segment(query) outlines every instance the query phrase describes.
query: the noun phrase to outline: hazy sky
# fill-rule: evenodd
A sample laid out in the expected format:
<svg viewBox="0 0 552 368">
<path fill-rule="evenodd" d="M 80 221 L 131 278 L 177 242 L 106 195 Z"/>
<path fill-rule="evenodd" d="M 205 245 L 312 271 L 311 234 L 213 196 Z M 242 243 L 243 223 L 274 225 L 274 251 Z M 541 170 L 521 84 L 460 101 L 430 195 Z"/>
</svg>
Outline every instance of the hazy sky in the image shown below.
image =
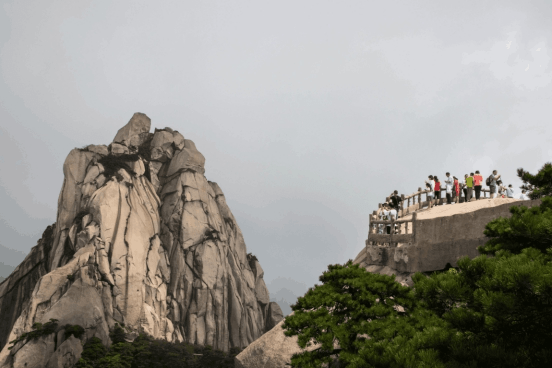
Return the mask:
<svg viewBox="0 0 552 368">
<path fill-rule="evenodd" d="M 0 245 L 27 252 L 36 243 L 46 226 L 56 221 L 57 202 L 63 179 L 62 165 L 71 148 L 93 144 L 108 144 L 136 111 L 149 115 L 153 128 L 171 127 L 193 141 L 206 158 L 206 177 L 220 185 L 243 232 L 248 251 L 256 255 L 265 271 L 265 280 L 272 294 L 284 285 L 300 295 L 315 284 L 328 265 L 354 259 L 364 246 L 369 215 L 394 188 L 407 195 L 417 190 L 429 173 L 442 176 L 448 171 L 457 176 L 479 169 L 484 175 L 497 168 L 507 183 L 520 186 L 515 170 L 519 167 L 534 171 L 552 159 L 552 94 L 551 35 L 552 1 L 539 1 L 264 1 L 56 1 L 2 0 L 0 10 Z"/>
</svg>

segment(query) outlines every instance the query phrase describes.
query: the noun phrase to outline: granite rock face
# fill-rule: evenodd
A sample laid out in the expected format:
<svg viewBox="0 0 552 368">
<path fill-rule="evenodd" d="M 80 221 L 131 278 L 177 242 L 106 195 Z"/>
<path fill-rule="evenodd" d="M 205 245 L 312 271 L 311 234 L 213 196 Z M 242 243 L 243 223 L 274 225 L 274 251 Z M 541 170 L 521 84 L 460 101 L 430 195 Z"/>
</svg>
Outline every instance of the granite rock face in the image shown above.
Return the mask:
<svg viewBox="0 0 552 368">
<path fill-rule="evenodd" d="M 322 345 L 311 340 L 311 345 L 303 349 L 297 344 L 298 336 L 285 336 L 282 326 L 286 320 L 281 320 L 275 327 L 251 344 L 238 355 L 234 359 L 235 368 L 255 368 L 259 367 L 268 368 L 288 368 L 290 363 L 292 355 L 308 351 L 312 351 L 321 347 Z M 337 356 L 332 356 L 332 362 L 323 364 L 323 368 L 339 368 L 340 364 Z M 339 347 L 338 343 L 334 340 L 334 349 Z M 294 314 L 293 310 L 290 315 Z"/>
<path fill-rule="evenodd" d="M 73 336 L 65 341 L 63 330 L 25 343 L 21 341 L 8 350 L 9 342 L 32 330 L 33 324 L 56 319 L 59 326 L 70 324 L 85 327 L 82 343 L 92 336 L 99 337 L 106 345 L 110 345 L 109 332 L 116 323 L 124 323 L 128 331 L 147 333 L 156 338 L 202 345 L 226 351 L 233 347 L 246 347 L 284 319 L 278 304 L 269 301 L 269 294 L 263 279 L 264 272 L 256 257 L 247 254 L 243 236 L 219 186 L 205 178 L 205 159 L 192 142 L 170 127 L 150 133 L 151 121 L 145 114 L 136 113 L 125 127 L 120 129 L 109 146 L 93 145 L 70 151 L 63 167 L 65 178 L 58 202 L 57 222 L 45 231 L 43 237 L 19 267 L 0 286 L 0 367 L 69 367 L 83 352 Z"/>
</svg>

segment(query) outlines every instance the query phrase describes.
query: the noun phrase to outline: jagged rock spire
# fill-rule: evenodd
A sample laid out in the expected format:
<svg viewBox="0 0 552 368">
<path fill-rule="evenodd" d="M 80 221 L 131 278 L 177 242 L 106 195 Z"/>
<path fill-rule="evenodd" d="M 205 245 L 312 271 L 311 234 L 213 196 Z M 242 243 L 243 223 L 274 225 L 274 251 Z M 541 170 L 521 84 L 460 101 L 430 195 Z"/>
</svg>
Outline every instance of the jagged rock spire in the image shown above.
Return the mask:
<svg viewBox="0 0 552 368">
<path fill-rule="evenodd" d="M 205 178 L 205 159 L 193 142 L 169 127 L 150 133 L 151 121 L 146 115 L 137 112 L 124 127 L 120 129 L 110 145 L 94 145 L 70 151 L 63 167 L 65 178 L 58 202 L 57 222 L 21 265 L 30 269 L 39 266 L 36 272 L 27 273 L 16 271 L 0 285 L 0 317 L 5 324 L 0 329 L 0 366 L 12 367 L 25 362 L 38 367 L 47 365 L 49 359 L 60 359 L 59 347 L 73 344 L 59 334 L 50 342 L 46 336 L 40 344 L 17 343 L 12 350 L 7 350 L 10 341 L 31 330 L 33 323 L 57 319 L 60 326 L 77 323 L 86 328 L 84 339 L 96 336 L 109 345 L 109 331 L 117 323 L 123 323 L 133 333 L 143 332 L 170 341 L 184 341 L 191 344 L 210 345 L 221 350 L 248 345 L 283 319 L 282 311 L 276 303 L 270 302 L 260 263 L 254 256 L 248 256 L 241 231 L 225 200 L 225 196 L 219 186 Z M 16 300 L 10 307 L 3 300 Z M 44 254 L 43 259 L 37 259 L 36 254 Z M 26 362 L 32 356 L 40 358 Z"/>
</svg>

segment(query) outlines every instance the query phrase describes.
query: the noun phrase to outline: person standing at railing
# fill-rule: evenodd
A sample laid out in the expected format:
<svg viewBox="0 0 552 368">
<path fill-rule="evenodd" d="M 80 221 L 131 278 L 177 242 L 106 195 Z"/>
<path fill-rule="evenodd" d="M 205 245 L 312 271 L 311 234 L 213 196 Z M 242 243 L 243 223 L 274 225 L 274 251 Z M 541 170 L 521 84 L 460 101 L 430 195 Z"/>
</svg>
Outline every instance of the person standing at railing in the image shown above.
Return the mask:
<svg viewBox="0 0 552 368">
<path fill-rule="evenodd" d="M 483 178 L 478 169 L 475 173 L 475 174 L 473 177 L 473 181 L 475 193 L 476 200 L 479 200 L 482 186 Z"/>
<path fill-rule="evenodd" d="M 427 187 L 429 191 L 426 194 L 427 199 L 428 203 L 428 209 L 432 207 L 432 202 L 434 194 L 435 188 L 435 183 L 433 175 L 429 175 L 428 177 L 429 181 L 426 180 L 425 182 Z"/>
<path fill-rule="evenodd" d="M 472 199 L 473 193 L 473 187 L 474 173 L 472 172 L 469 177 L 466 178 L 466 183 L 467 191 L 466 202 L 468 202 Z"/>
<path fill-rule="evenodd" d="M 514 190 L 512 186 L 512 184 L 508 184 L 510 185 L 506 188 L 505 189 L 507 198 L 512 198 L 516 197 L 514 195 Z"/>
<path fill-rule="evenodd" d="M 435 186 L 434 185 L 435 201 L 435 205 L 439 205 L 440 203 L 439 204 L 441 197 L 441 183 L 437 176 L 434 176 Z"/>
<path fill-rule="evenodd" d="M 504 192 L 506 188 L 503 186 L 502 185 L 502 180 L 498 180 L 497 182 L 498 194 L 498 198 L 505 198 Z"/>
<path fill-rule="evenodd" d="M 449 171 L 448 173 L 447 171 L 445 180 L 444 180 L 446 192 L 447 204 L 451 205 L 452 193 L 454 183 L 454 179 L 451 177 Z"/>
<path fill-rule="evenodd" d="M 526 190 L 522 190 L 521 194 L 519 195 L 519 199 L 522 200 L 528 200 L 529 198 L 526 193 Z"/>
<path fill-rule="evenodd" d="M 458 178 L 457 179 L 454 175 L 453 178 L 453 187 L 454 185 L 453 192 L 453 203 L 459 203 L 460 201 L 460 186 Z"/>
<path fill-rule="evenodd" d="M 398 215 L 398 212 L 400 207 L 400 203 L 402 200 L 402 198 L 398 195 L 398 191 L 396 190 L 390 195 L 391 207 L 391 208 L 395 209 Z"/>
<path fill-rule="evenodd" d="M 497 192 L 497 181 L 500 179 L 501 175 L 497 175 L 497 170 L 494 170 L 492 175 L 490 177 L 490 186 L 489 184 L 490 190 L 490 198 L 492 199 L 496 196 Z"/>
<path fill-rule="evenodd" d="M 467 184 L 468 174 L 465 174 L 464 178 L 461 183 L 462 190 L 464 195 L 464 201 L 467 202 L 468 200 L 468 189 Z"/>
<path fill-rule="evenodd" d="M 380 213 L 380 220 L 382 221 L 386 221 L 390 218 L 388 218 L 389 215 L 388 206 L 386 202 L 385 204 L 383 204 L 382 210 Z M 383 224 L 379 224 L 379 230 L 382 235 L 384 232 L 385 225 Z"/>
<path fill-rule="evenodd" d="M 393 209 L 395 208 L 390 208 L 389 213 L 389 220 L 396 221 L 397 219 L 397 210 Z M 388 229 L 387 233 L 390 234 L 391 234 L 391 225 L 388 225 L 387 229 Z M 398 225 L 394 225 L 393 232 L 394 234 L 396 231 L 396 226 Z"/>
</svg>

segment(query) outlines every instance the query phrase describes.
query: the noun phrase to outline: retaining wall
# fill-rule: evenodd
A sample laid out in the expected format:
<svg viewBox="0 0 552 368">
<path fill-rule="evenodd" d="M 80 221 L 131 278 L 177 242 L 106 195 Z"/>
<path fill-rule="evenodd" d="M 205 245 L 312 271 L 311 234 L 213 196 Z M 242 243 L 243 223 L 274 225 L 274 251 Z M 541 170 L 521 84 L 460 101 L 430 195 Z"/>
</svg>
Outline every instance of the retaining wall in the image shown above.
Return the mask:
<svg viewBox="0 0 552 368">
<path fill-rule="evenodd" d="M 439 217 L 432 219 L 422 219 L 416 221 L 415 239 L 412 245 L 406 245 L 399 247 L 387 247 L 372 245 L 366 245 L 366 264 L 388 266 L 400 272 L 424 272 L 444 269 L 448 263 L 455 267 L 459 258 L 466 256 L 473 258 L 480 256 L 477 247 L 485 244 L 488 239 L 483 233 L 487 223 L 499 217 L 510 217 L 509 207 L 523 205 L 529 207 L 540 206 L 541 200 L 525 200 L 477 210 L 469 213 Z"/>
</svg>

